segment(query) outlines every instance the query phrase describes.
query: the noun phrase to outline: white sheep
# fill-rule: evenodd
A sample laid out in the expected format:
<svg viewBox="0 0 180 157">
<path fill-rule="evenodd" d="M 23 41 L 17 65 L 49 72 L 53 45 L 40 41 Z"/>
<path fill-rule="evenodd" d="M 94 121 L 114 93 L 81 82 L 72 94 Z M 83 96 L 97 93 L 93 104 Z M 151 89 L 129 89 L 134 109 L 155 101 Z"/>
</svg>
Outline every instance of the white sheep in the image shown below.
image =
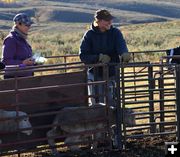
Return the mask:
<svg viewBox="0 0 180 157">
<path fill-rule="evenodd" d="M 20 130 L 22 134 L 23 133 L 27 135 L 31 135 L 32 133 L 32 129 L 27 129 L 29 128 L 33 127 L 32 126 L 26 113 L 21 111 L 15 112 L 17 111 L 9 111 L 1 110 L 0 108 L 0 132 L 10 132 L 17 131 L 19 129 L 26 129 L 24 130 Z M 0 138 L 0 143 L 1 145 L 2 141 Z"/>
</svg>

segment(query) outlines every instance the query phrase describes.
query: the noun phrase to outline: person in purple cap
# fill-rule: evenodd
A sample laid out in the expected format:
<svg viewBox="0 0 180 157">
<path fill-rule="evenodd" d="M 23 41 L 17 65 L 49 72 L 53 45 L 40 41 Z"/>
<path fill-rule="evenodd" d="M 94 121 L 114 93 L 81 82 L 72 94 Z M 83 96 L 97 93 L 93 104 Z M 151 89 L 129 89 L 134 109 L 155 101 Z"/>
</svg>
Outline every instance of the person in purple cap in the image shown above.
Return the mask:
<svg viewBox="0 0 180 157">
<path fill-rule="evenodd" d="M 2 49 L 2 61 L 7 67 L 11 65 L 13 66 L 20 67 L 32 66 L 34 63 L 35 62 L 31 59 L 32 55 L 32 49 L 28 42 L 27 41 L 28 32 L 33 22 L 27 14 L 23 13 L 19 13 L 13 18 L 14 24 L 14 25 L 9 33 L 5 39 L 4 38 Z M 29 71 L 30 72 L 20 72 L 16 73 L 6 70 L 5 73 L 4 77 L 5 79 L 10 78 L 14 78 L 15 76 L 20 77 L 33 76 L 33 72 Z"/>
</svg>

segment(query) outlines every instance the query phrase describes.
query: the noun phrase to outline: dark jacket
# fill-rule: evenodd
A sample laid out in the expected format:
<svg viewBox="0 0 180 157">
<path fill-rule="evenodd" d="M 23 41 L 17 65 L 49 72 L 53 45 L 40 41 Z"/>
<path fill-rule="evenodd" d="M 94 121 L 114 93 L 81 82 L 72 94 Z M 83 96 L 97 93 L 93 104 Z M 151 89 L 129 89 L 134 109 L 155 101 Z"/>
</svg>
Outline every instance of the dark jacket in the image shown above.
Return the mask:
<svg viewBox="0 0 180 157">
<path fill-rule="evenodd" d="M 86 32 L 83 37 L 81 42 L 80 49 L 80 53 L 79 51 L 81 61 L 85 63 L 86 64 L 93 64 L 98 63 L 100 53 L 109 55 L 111 58 L 110 64 L 111 63 L 119 63 L 119 55 L 121 55 L 123 53 L 127 53 L 128 51 L 126 44 L 126 43 L 120 30 L 112 26 L 109 30 L 105 32 L 101 32 L 98 28 L 99 27 L 94 27 L 94 25 L 92 23 L 91 29 Z M 109 66 L 109 75 L 111 76 L 115 75 L 115 67 L 113 66 Z M 102 68 L 99 68 L 98 71 L 99 71 L 99 75 L 102 76 Z M 93 69 L 91 68 L 90 72 L 93 72 Z"/>
<path fill-rule="evenodd" d="M 167 55 L 168 56 L 172 57 L 178 55 L 180 55 L 180 46 L 178 46 L 178 47 L 170 49 L 166 51 Z M 169 64 L 176 63 L 176 64 L 180 64 L 180 59 L 178 58 L 168 58 L 167 61 Z"/>
<path fill-rule="evenodd" d="M 6 65 L 16 65 L 20 67 L 24 67 L 27 66 L 22 64 L 23 60 L 27 59 L 28 58 L 32 57 L 32 49 L 31 47 L 24 38 L 21 37 L 17 32 L 13 31 L 9 33 L 9 34 L 5 39 L 3 43 L 2 52 L 2 62 Z M 32 76 L 33 74 L 33 72 L 22 72 L 18 74 L 16 73 L 18 77 L 27 76 Z M 10 77 L 14 77 L 15 73 L 11 73 L 7 71 L 5 71 L 5 76 Z"/>
</svg>

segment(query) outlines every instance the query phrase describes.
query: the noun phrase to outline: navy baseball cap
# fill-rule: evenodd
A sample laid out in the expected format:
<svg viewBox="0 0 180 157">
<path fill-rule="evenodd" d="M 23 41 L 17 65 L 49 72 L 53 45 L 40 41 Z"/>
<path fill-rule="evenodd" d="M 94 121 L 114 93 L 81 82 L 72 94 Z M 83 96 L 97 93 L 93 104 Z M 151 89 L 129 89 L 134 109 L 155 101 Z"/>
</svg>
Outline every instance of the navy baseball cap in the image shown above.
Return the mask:
<svg viewBox="0 0 180 157">
<path fill-rule="evenodd" d="M 108 21 L 113 19 L 114 17 L 114 15 L 113 17 L 109 11 L 104 9 L 99 9 L 101 10 L 97 10 L 95 13 L 94 18 L 96 18 L 100 20 L 104 20 Z"/>
<path fill-rule="evenodd" d="M 15 23 L 19 22 L 17 23 L 22 23 L 28 26 L 30 26 L 34 23 L 29 16 L 25 13 L 20 13 L 16 15 L 15 16 L 13 19 L 13 20 Z"/>
</svg>

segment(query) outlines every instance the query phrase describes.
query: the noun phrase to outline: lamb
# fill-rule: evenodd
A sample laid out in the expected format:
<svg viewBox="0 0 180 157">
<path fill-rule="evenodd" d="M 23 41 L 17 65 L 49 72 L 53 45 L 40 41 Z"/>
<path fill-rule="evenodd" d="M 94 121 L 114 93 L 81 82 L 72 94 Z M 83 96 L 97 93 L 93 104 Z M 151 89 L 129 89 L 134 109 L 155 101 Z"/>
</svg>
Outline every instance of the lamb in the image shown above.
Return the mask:
<svg viewBox="0 0 180 157">
<path fill-rule="evenodd" d="M 23 133 L 27 135 L 31 135 L 32 133 L 32 129 L 30 129 L 32 126 L 26 113 L 21 111 L 15 112 L 17 111 L 9 111 L 1 110 L 0 108 L 0 132 L 10 132 L 17 131 L 19 129 L 24 129 L 26 130 L 21 130 L 21 133 Z M 1 145 L 2 141 L 0 138 L 0 143 Z M 18 116 L 17 114 L 18 112 Z"/>
<path fill-rule="evenodd" d="M 105 118 L 106 114 L 106 107 L 103 103 L 98 103 L 98 104 L 87 107 L 68 107 L 64 108 L 57 114 L 53 124 L 60 125 L 58 126 L 54 126 L 51 130 L 47 132 L 48 143 L 52 149 L 52 154 L 57 155 L 58 153 L 55 147 L 55 140 L 53 136 L 57 136 L 61 134 L 62 132 L 69 133 L 79 133 L 84 131 L 88 131 L 100 129 L 107 127 L 107 123 L 105 122 L 93 122 L 93 120 L 100 118 Z M 124 111 L 125 115 L 125 118 L 126 116 L 125 123 L 129 126 L 134 126 L 135 124 L 135 117 L 132 113 L 132 110 L 128 109 Z M 64 143 L 68 145 L 69 144 L 75 142 L 83 142 L 86 137 L 87 139 L 86 135 L 75 135 L 77 136 L 74 136 L 66 137 Z M 115 110 L 111 108 L 109 111 L 109 121 L 111 125 L 115 124 L 115 119 L 116 115 L 115 114 Z M 71 151 L 79 150 L 79 148 L 76 144 L 71 146 L 67 146 L 69 147 Z M 94 135 L 94 138 L 98 139 L 102 137 L 102 133 L 98 133 Z M 97 142 L 96 142 L 94 143 L 93 144 L 93 148 L 97 148 Z M 87 135 L 88 137 L 89 136 L 91 135 Z M 84 122 L 81 121 L 83 120 Z"/>
</svg>

